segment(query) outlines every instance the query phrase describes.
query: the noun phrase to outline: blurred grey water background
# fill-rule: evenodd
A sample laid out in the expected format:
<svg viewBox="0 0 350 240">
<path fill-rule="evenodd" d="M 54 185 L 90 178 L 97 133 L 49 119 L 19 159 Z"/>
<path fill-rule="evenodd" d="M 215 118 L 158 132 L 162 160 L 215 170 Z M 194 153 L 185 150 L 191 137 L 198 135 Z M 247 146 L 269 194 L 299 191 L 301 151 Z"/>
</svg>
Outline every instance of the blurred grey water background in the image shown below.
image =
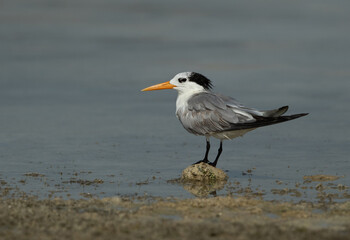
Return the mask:
<svg viewBox="0 0 350 240">
<path fill-rule="evenodd" d="M 291 113 L 310 112 L 309 116 L 294 121 L 260 129 L 248 134 L 243 138 L 225 142 L 224 151 L 218 166 L 227 171 L 231 181 L 239 182 L 242 188 L 249 186 L 263 191 L 266 199 L 281 199 L 270 189 L 293 188 L 295 183 L 303 182 L 304 175 L 326 174 L 342 176 L 335 184 L 350 185 L 349 170 L 350 139 L 349 135 L 350 45 L 350 1 L 178 1 L 77 1 L 17 0 L 0 2 L 0 180 L 15 188 L 44 197 L 50 195 L 80 197 L 82 193 L 90 193 L 96 196 L 137 195 L 188 197 L 193 196 L 179 185 L 168 184 L 167 180 L 177 178 L 185 167 L 203 157 L 206 139 L 188 134 L 174 116 L 176 91 L 140 92 L 143 87 L 170 80 L 179 71 L 198 71 L 213 80 L 216 91 L 235 97 L 247 106 L 266 109 L 289 105 Z M 311 200 L 316 199 L 318 193 L 304 188 L 302 198 Z M 79 184 L 79 179 L 100 182 L 95 184 Z M 213 141 L 211 158 L 216 154 L 217 142 Z M 32 172 L 43 174 L 38 177 L 24 175 Z M 253 169 L 253 175 L 241 175 L 249 169 Z M 224 188 L 217 194 L 228 194 Z"/>
</svg>

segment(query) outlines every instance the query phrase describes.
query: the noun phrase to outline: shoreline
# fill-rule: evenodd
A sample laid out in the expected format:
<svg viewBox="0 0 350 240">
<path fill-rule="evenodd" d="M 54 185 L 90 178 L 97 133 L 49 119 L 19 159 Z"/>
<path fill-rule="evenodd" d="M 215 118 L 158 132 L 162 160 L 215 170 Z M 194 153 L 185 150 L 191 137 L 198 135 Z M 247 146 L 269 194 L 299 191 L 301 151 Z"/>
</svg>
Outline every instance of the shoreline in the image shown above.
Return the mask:
<svg viewBox="0 0 350 240">
<path fill-rule="evenodd" d="M 302 202 L 298 203 L 267 201 L 248 197 L 236 196 L 187 199 L 163 198 L 135 198 L 111 197 L 99 199 L 64 200 L 60 198 L 40 200 L 35 197 L 24 196 L 20 198 L 0 198 L 0 239 L 108 239 L 115 237 L 126 239 L 175 239 L 211 239 L 215 237 L 219 239 L 231 239 L 234 235 L 238 239 L 306 239 L 312 238 L 316 239 L 349 239 L 350 233 L 350 202 L 338 203 L 312 203 Z"/>
</svg>

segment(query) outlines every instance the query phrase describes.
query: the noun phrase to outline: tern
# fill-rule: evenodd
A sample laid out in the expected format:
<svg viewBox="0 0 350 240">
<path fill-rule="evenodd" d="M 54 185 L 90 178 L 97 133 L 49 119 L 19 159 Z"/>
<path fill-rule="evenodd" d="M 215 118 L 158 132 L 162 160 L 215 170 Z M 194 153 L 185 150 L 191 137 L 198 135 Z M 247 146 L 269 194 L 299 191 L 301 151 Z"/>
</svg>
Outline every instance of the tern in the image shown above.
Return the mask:
<svg viewBox="0 0 350 240">
<path fill-rule="evenodd" d="M 222 146 L 223 140 L 236 138 L 245 134 L 257 128 L 291 120 L 307 115 L 309 113 L 294 114 L 296 115 L 281 116 L 288 110 L 288 106 L 284 106 L 273 110 L 260 110 L 246 107 L 233 98 L 212 92 L 211 90 L 213 86 L 210 80 L 202 74 L 194 72 L 183 72 L 177 74 L 169 81 L 151 86 L 140 91 L 149 91 L 167 89 L 177 89 L 178 95 L 176 102 L 176 115 L 185 129 L 190 133 L 196 135 L 205 136 L 206 140 L 206 150 L 204 158 L 194 164 L 204 162 L 216 167 L 219 158 L 223 150 Z M 211 163 L 208 159 L 210 147 L 210 136 L 220 140 L 220 146 L 215 160 Z"/>
</svg>

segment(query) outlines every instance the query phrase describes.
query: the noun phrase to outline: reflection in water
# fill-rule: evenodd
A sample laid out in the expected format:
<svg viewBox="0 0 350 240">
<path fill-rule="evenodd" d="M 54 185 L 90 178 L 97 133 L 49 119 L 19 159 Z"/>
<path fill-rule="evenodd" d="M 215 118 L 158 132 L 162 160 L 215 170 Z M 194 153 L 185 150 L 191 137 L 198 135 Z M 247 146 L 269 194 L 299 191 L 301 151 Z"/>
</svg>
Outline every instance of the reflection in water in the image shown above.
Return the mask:
<svg viewBox="0 0 350 240">
<path fill-rule="evenodd" d="M 216 191 L 223 189 L 227 182 L 227 180 L 223 180 L 219 181 L 209 183 L 207 182 L 194 181 L 190 182 L 190 181 L 183 183 L 183 187 L 184 189 L 192 194 L 197 197 L 205 197 L 209 195 L 217 196 L 216 195 Z"/>
</svg>

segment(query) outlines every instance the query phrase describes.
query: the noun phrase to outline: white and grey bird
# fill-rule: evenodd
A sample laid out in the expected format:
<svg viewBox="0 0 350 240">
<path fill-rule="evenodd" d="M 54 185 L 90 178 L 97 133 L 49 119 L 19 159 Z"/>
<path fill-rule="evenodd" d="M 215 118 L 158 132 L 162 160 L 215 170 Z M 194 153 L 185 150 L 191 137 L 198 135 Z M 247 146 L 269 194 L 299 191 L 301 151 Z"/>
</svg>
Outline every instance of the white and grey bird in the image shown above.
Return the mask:
<svg viewBox="0 0 350 240">
<path fill-rule="evenodd" d="M 205 136 L 206 140 L 206 152 L 203 160 L 195 163 L 205 162 L 215 167 L 222 152 L 222 144 L 223 140 L 236 138 L 245 134 L 257 128 L 291 120 L 307 115 L 307 113 L 298 114 L 286 116 L 282 116 L 288 109 L 288 105 L 277 109 L 263 111 L 246 107 L 233 98 L 211 92 L 212 86 L 211 81 L 201 74 L 193 72 L 184 72 L 176 75 L 170 81 L 148 87 L 141 91 L 148 91 L 166 89 L 174 89 L 178 91 L 178 95 L 176 103 L 176 115 L 186 130 L 191 133 L 197 135 Z M 210 137 L 214 137 L 220 140 L 220 145 L 217 156 L 213 162 L 209 162 L 208 155 L 210 148 Z"/>
</svg>

